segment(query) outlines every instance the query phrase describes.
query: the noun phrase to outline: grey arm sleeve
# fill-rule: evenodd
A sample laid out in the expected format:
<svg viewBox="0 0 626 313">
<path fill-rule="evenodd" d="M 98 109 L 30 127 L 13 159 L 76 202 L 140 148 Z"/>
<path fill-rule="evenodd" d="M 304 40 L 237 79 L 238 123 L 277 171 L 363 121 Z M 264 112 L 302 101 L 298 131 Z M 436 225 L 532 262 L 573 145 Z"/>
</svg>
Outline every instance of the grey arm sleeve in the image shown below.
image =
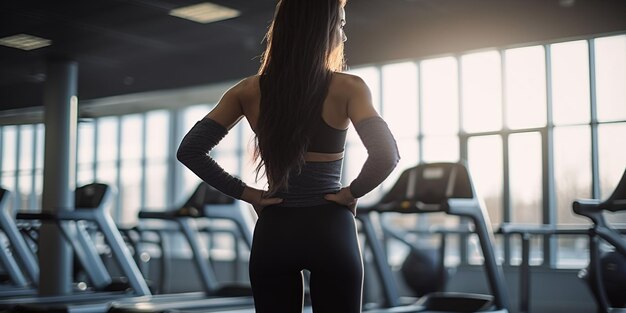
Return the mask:
<svg viewBox="0 0 626 313">
<path fill-rule="evenodd" d="M 177 159 L 204 181 L 223 193 L 236 199 L 240 199 L 246 184 L 239 179 L 224 171 L 209 155 L 209 151 L 216 146 L 228 132 L 226 128 L 213 120 L 208 118 L 204 118 L 195 124 L 182 140 L 177 152 Z"/>
<path fill-rule="evenodd" d="M 358 176 L 351 183 L 349 188 L 354 197 L 358 198 L 366 194 L 375 188 L 386 179 L 396 166 L 400 158 L 396 142 L 385 121 L 381 117 L 375 116 L 361 121 L 354 126 L 368 152 L 368 156 Z"/>
</svg>

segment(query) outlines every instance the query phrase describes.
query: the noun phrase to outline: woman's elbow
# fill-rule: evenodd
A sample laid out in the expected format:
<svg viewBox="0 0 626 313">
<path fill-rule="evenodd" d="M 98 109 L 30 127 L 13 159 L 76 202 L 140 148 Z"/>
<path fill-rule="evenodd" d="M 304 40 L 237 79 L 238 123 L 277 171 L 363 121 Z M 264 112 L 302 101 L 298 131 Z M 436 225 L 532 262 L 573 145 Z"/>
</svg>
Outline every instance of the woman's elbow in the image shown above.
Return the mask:
<svg viewBox="0 0 626 313">
<path fill-rule="evenodd" d="M 385 172 L 389 173 L 393 171 L 396 167 L 398 164 L 400 160 L 400 156 L 397 152 L 397 149 L 396 151 L 392 150 L 388 150 L 388 152 L 384 154 L 380 155 L 375 158 L 376 159 L 375 163 Z"/>
<path fill-rule="evenodd" d="M 387 161 L 390 169 L 391 170 L 395 169 L 399 162 L 401 158 L 398 152 L 396 150 L 396 152 L 390 155 Z"/>
<path fill-rule="evenodd" d="M 178 148 L 176 155 L 177 160 L 183 164 L 187 164 L 189 160 L 191 155 L 187 149 L 182 145 Z"/>
<path fill-rule="evenodd" d="M 390 145 L 387 150 L 387 160 L 389 165 L 393 168 L 395 168 L 399 162 L 401 158 L 400 155 L 399 150 L 395 141 L 394 141 L 393 145 Z"/>
</svg>

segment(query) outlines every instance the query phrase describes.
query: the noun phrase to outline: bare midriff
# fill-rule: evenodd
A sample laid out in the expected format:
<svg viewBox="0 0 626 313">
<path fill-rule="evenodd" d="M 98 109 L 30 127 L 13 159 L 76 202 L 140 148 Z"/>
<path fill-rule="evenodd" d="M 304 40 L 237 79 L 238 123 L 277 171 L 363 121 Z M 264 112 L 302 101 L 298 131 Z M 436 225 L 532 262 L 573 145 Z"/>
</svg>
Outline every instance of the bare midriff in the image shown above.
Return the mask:
<svg viewBox="0 0 626 313">
<path fill-rule="evenodd" d="M 310 162 L 329 162 L 339 160 L 343 158 L 344 154 L 343 152 L 335 153 L 327 153 L 311 152 L 307 152 L 305 156 L 305 161 Z"/>
</svg>

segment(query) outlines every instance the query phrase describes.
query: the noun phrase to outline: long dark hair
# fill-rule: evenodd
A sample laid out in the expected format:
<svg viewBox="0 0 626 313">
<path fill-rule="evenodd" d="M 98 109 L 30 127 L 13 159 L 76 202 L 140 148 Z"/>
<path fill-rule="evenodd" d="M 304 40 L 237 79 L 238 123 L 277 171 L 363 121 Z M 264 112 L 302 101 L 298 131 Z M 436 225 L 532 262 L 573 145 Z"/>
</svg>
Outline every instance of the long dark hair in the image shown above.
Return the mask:
<svg viewBox="0 0 626 313">
<path fill-rule="evenodd" d="M 269 184 L 270 195 L 287 187 L 290 172 L 295 169 L 299 171 L 304 163 L 312 124 L 321 114 L 323 102 L 329 88 L 332 72 L 344 70 L 343 42 L 338 30 L 340 23 L 340 10 L 345 4 L 345 0 L 280 0 L 277 5 L 274 19 L 266 35 L 267 44 L 259 71 L 261 92 L 260 111 L 256 129 L 255 151 L 254 156 L 258 163 L 256 168 L 257 178 L 264 167 Z"/>
</svg>

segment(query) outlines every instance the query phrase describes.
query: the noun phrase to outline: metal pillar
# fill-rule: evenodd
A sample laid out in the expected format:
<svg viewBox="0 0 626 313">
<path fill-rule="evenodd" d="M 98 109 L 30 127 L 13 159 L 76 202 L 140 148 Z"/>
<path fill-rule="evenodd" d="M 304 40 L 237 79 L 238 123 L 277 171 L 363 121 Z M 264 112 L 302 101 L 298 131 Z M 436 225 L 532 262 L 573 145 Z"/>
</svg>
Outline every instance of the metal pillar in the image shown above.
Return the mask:
<svg viewBox="0 0 626 313">
<path fill-rule="evenodd" d="M 77 113 L 77 85 L 78 67 L 77 63 L 62 57 L 48 58 L 44 96 L 45 150 L 42 208 L 43 213 L 54 213 L 73 210 L 74 202 L 76 153 Z M 72 251 L 56 224 L 52 222 L 44 222 L 41 228 L 39 247 L 40 280 L 39 289 L 39 295 L 62 295 L 71 293 Z"/>
</svg>

